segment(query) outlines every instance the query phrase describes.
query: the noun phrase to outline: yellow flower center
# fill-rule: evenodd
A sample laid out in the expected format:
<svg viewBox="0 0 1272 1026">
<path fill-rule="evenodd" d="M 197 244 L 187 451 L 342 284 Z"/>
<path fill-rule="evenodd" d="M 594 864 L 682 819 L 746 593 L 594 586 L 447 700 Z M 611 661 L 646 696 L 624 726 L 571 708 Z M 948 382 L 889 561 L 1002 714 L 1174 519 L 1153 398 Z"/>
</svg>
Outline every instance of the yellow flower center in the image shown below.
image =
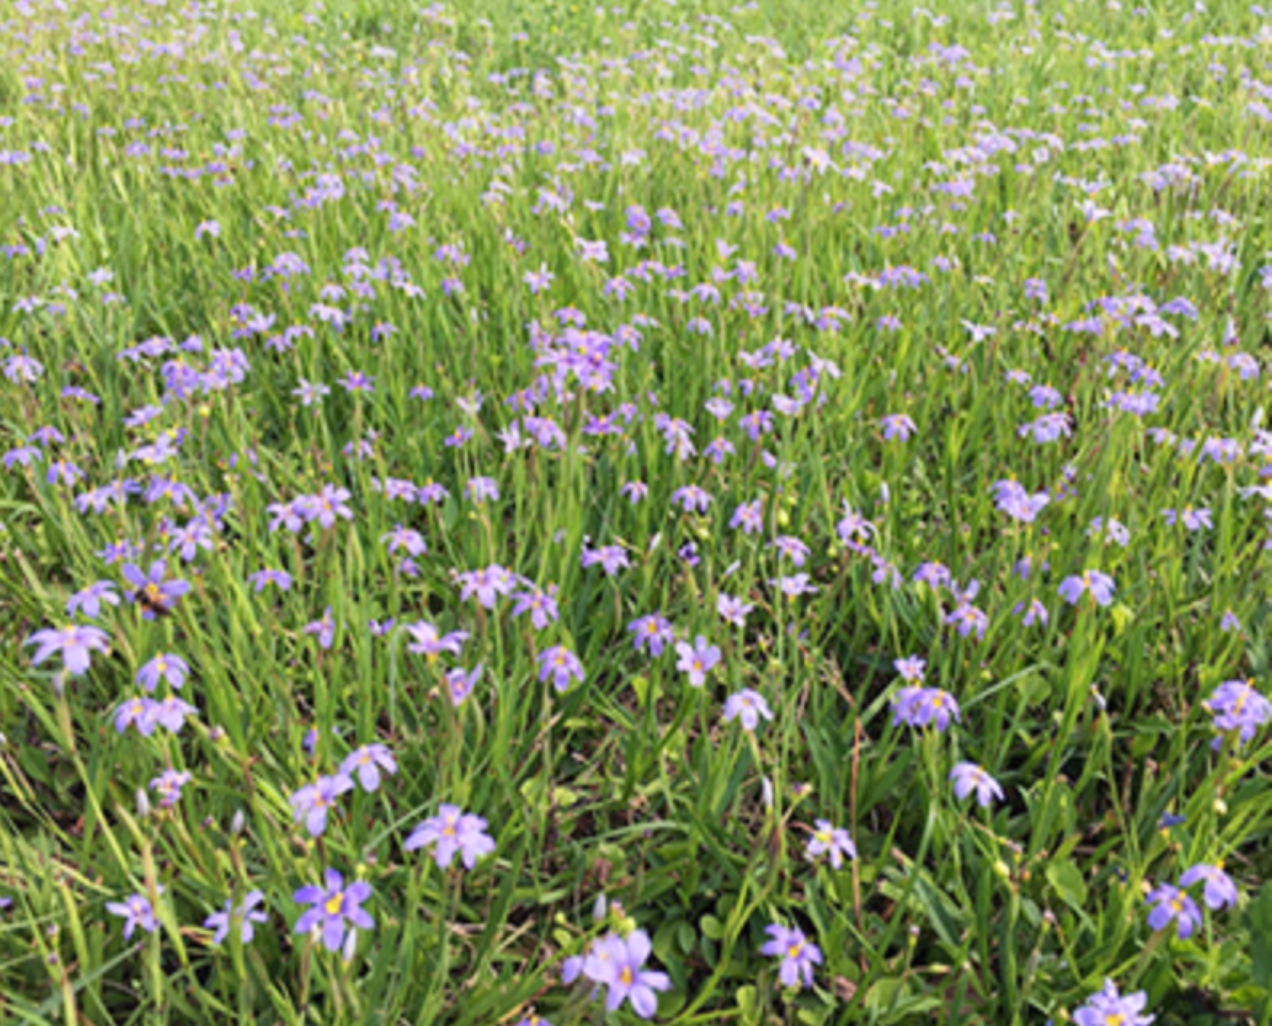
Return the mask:
<svg viewBox="0 0 1272 1026">
<path fill-rule="evenodd" d="M 343 891 L 338 891 L 328 899 L 324 904 L 324 910 L 330 915 L 338 915 L 341 911 L 344 899 L 344 895 Z"/>
<path fill-rule="evenodd" d="M 630 967 L 624 967 L 620 974 L 620 981 L 625 985 L 630 986 L 633 982 L 633 974 Z"/>
</svg>

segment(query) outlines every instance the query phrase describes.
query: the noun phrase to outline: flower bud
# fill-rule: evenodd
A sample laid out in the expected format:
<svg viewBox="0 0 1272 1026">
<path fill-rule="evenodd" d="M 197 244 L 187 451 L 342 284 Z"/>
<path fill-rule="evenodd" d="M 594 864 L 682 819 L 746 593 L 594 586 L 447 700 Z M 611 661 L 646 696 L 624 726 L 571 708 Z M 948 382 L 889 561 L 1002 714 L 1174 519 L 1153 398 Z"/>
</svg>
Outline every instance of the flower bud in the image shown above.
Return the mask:
<svg viewBox="0 0 1272 1026">
<path fill-rule="evenodd" d="M 230 834 L 237 837 L 241 835 L 245 828 L 245 817 L 241 808 L 235 810 L 231 819 L 230 828 Z"/>
<path fill-rule="evenodd" d="M 150 803 L 145 791 L 139 788 L 135 794 L 135 803 L 138 816 L 142 818 L 149 816 L 151 809 Z"/>
</svg>

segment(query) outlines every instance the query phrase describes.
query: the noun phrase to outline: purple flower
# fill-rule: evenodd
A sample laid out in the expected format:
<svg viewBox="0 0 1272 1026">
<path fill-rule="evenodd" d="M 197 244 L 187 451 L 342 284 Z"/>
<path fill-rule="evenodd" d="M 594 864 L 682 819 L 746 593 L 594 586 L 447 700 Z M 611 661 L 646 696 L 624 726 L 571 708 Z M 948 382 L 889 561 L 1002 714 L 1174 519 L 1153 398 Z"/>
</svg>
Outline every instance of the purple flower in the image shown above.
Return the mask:
<svg viewBox="0 0 1272 1026">
<path fill-rule="evenodd" d="M 613 576 L 621 569 L 627 568 L 630 564 L 626 551 L 619 544 L 591 549 L 584 548 L 581 555 L 581 564 L 583 568 L 599 564 L 606 575 Z"/>
<path fill-rule="evenodd" d="M 925 675 L 926 660 L 914 655 L 894 661 L 894 667 L 903 679 L 910 683 L 922 683 Z"/>
<path fill-rule="evenodd" d="M 722 618 L 732 625 L 738 627 L 745 627 L 745 619 L 748 613 L 753 610 L 753 605 L 746 603 L 741 599 L 730 596 L 722 591 L 717 598 L 717 611 Z"/>
<path fill-rule="evenodd" d="M 907 441 L 917 431 L 917 427 L 912 419 L 906 414 L 893 414 L 884 417 L 880 422 L 885 442 L 897 437 L 903 442 Z"/>
<path fill-rule="evenodd" d="M 636 1013 L 641 1018 L 652 1018 L 657 1009 L 656 992 L 668 990 L 671 982 L 665 973 L 643 969 L 643 965 L 652 950 L 652 945 L 646 933 L 638 928 L 625 939 L 612 933 L 597 941 L 583 962 L 582 971 L 589 979 L 607 988 L 606 1008 L 610 1011 L 616 1011 L 626 999 Z"/>
<path fill-rule="evenodd" d="M 393 530 L 380 538 L 381 543 L 386 544 L 388 552 L 392 553 L 404 548 L 411 556 L 421 555 L 427 552 L 427 546 L 419 532 L 397 523 Z"/>
<path fill-rule="evenodd" d="M 160 808 L 171 808 L 180 800 L 182 788 L 191 780 L 191 773 L 167 769 L 160 776 L 150 780 L 150 788 L 160 796 Z"/>
<path fill-rule="evenodd" d="M 748 731 L 755 731 L 760 719 L 771 721 L 773 717 L 772 711 L 764 698 L 754 690 L 745 689 L 729 696 L 724 705 L 723 718 L 724 722 L 730 722 L 736 718 L 740 718 L 742 727 Z"/>
<path fill-rule="evenodd" d="M 135 725 L 140 734 L 147 736 L 153 733 L 156 723 L 156 714 L 159 703 L 149 698 L 135 697 L 125 701 L 117 708 L 114 721 L 116 731 L 121 734 L 131 725 Z"/>
<path fill-rule="evenodd" d="M 1170 508 L 1161 511 L 1168 526 L 1175 526 L 1176 522 L 1181 522 L 1187 531 L 1192 532 L 1213 528 L 1212 512 L 1207 508 L 1194 508 L 1189 505 L 1178 511 Z"/>
<path fill-rule="evenodd" d="M 962 602 L 949 614 L 944 619 L 944 623 L 955 627 L 960 637 L 967 638 L 971 633 L 976 632 L 978 640 L 983 640 L 988 624 L 988 616 L 980 609 L 968 602 Z"/>
<path fill-rule="evenodd" d="M 665 645 L 671 643 L 674 639 L 671 623 L 659 613 L 654 613 L 639 618 L 628 625 L 627 630 L 635 635 L 633 640 L 635 649 L 638 651 L 647 646 L 651 654 L 656 657 L 661 656 Z"/>
<path fill-rule="evenodd" d="M 995 799 L 1002 800 L 1004 795 L 1001 785 L 978 765 L 968 762 L 959 762 L 951 771 L 949 777 L 954 783 L 954 791 L 957 798 L 961 800 L 966 798 L 975 790 L 977 802 L 983 807 L 989 807 Z"/>
<path fill-rule="evenodd" d="M 1074 1012 L 1073 1019 L 1075 1026 L 1148 1026 L 1154 1021 L 1155 1015 L 1140 1015 L 1147 1002 L 1145 991 L 1123 997 L 1119 993 L 1113 981 L 1106 979 L 1104 988 L 1092 996 L 1085 1005 Z"/>
<path fill-rule="evenodd" d="M 923 687 L 904 687 L 898 692 L 893 701 L 894 724 L 905 723 L 913 727 L 921 727 L 934 722 L 939 732 L 946 730 L 951 720 L 961 721 L 961 713 L 956 699 L 942 689 Z"/>
<path fill-rule="evenodd" d="M 337 517 L 353 520 L 353 511 L 347 504 L 352 495 L 348 490 L 326 483 L 316 496 L 304 497 L 306 501 L 301 511 L 307 520 L 317 520 L 320 526 L 325 529 L 332 527 Z"/>
<path fill-rule="evenodd" d="M 455 580 L 461 584 L 461 601 L 465 601 L 474 595 L 482 607 L 489 610 L 494 609 L 498 595 L 506 595 L 511 592 L 513 583 L 512 575 L 504 568 L 496 563 L 488 567 L 477 571 L 469 571 L 457 574 Z"/>
<path fill-rule="evenodd" d="M 782 556 L 789 558 L 796 567 L 802 567 L 811 551 L 808 545 L 799 538 L 783 535 L 775 539 L 772 543 L 773 547 L 777 548 Z"/>
<path fill-rule="evenodd" d="M 1060 412 L 1043 414 L 1034 421 L 1021 425 L 1018 429 L 1018 435 L 1023 438 L 1031 435 L 1036 443 L 1041 444 L 1052 442 L 1063 436 L 1067 437 L 1071 434 L 1068 413 Z"/>
<path fill-rule="evenodd" d="M 463 643 L 468 637 L 467 632 L 457 631 L 441 635 L 431 623 L 421 622 L 405 625 L 405 629 L 412 639 L 408 644 L 408 650 L 426 656 L 429 662 L 434 662 L 442 652 L 457 655 L 461 654 Z"/>
<path fill-rule="evenodd" d="M 648 485 L 642 482 L 636 481 L 632 481 L 624 484 L 619 492 L 627 497 L 633 506 L 644 500 L 648 494 Z"/>
<path fill-rule="evenodd" d="M 741 504 L 736 507 L 731 517 L 729 526 L 733 529 L 742 528 L 744 534 L 752 534 L 761 530 L 763 526 L 762 501 L 758 499 L 751 502 Z"/>
<path fill-rule="evenodd" d="M 711 496 L 697 485 L 690 485 L 679 488 L 673 494 L 671 500 L 673 505 L 679 504 L 686 513 L 696 511 L 705 514 L 712 500 Z"/>
<path fill-rule="evenodd" d="M 381 781 L 380 770 L 392 775 L 397 772 L 397 764 L 390 750 L 384 744 L 375 743 L 360 746 L 350 753 L 341 763 L 339 775 L 350 779 L 355 776 L 364 790 L 370 793 L 378 789 Z"/>
<path fill-rule="evenodd" d="M 113 582 L 101 580 L 76 593 L 69 598 L 67 604 L 67 616 L 74 616 L 78 610 L 85 616 L 95 619 L 100 615 L 102 602 L 116 607 L 120 601 Z"/>
<path fill-rule="evenodd" d="M 837 870 L 842 867 L 845 858 L 857 859 L 857 850 L 847 830 L 836 827 L 828 820 L 820 819 L 815 822 L 815 828 L 810 836 L 805 849 L 805 853 L 810 862 L 826 854 L 832 867 Z"/>
<path fill-rule="evenodd" d="M 106 653 L 109 649 L 109 637 L 105 632 L 95 627 L 78 625 L 68 625 L 60 629 L 45 628 L 34 632 L 24 644 L 38 646 L 32 658 L 33 665 L 39 665 L 55 652 L 61 652 L 64 666 L 67 672 L 74 676 L 82 675 L 90 667 L 90 651 Z"/>
<path fill-rule="evenodd" d="M 170 695 L 162 701 L 150 703 L 148 712 L 154 724 L 163 727 L 174 734 L 180 732 L 187 717 L 197 713 L 197 708 L 174 695 Z M 148 732 L 144 730 L 140 731 L 144 734 Z"/>
<path fill-rule="evenodd" d="M 1211 909 L 1217 911 L 1227 907 L 1235 908 L 1238 897 L 1236 884 L 1221 867 L 1204 864 L 1196 864 L 1184 872 L 1180 879 L 1180 887 L 1187 888 L 1199 881 L 1205 881 L 1203 896 L 1205 904 Z"/>
<path fill-rule="evenodd" d="M 913 576 L 913 581 L 925 583 L 934 589 L 949 585 L 952 579 L 949 569 L 937 561 L 920 563 Z"/>
<path fill-rule="evenodd" d="M 216 930 L 211 939 L 212 946 L 219 946 L 225 941 L 233 924 L 239 925 L 241 942 L 245 945 L 252 942 L 254 935 L 254 924 L 268 922 L 268 913 L 255 908 L 264 901 L 264 894 L 259 890 L 251 890 L 245 897 L 242 903 L 235 908 L 231 899 L 227 899 L 223 910 L 209 915 L 203 922 L 204 928 Z"/>
<path fill-rule="evenodd" d="M 303 629 L 303 633 L 307 635 L 316 635 L 320 646 L 324 649 L 330 649 L 333 645 L 336 627 L 332 614 L 332 610 L 329 605 L 325 610 L 322 618 L 306 625 Z"/>
<path fill-rule="evenodd" d="M 471 672 L 458 668 L 449 671 L 445 676 L 445 684 L 453 706 L 457 709 L 472 691 L 482 675 L 483 667 L 479 663 Z"/>
<path fill-rule="evenodd" d="M 105 907 L 108 912 L 124 918 L 124 940 L 130 939 L 137 926 L 147 932 L 154 932 L 158 927 L 158 921 L 149 900 L 141 894 L 133 894 L 123 902 L 108 902 Z M 156 892 L 163 893 L 163 886 L 156 886 Z"/>
<path fill-rule="evenodd" d="M 1237 731 L 1239 740 L 1243 744 L 1253 739 L 1259 728 L 1272 720 L 1272 704 L 1254 688 L 1253 681 L 1239 681 L 1233 680 L 1222 683 L 1202 705 L 1212 714 L 1214 728 L 1224 733 Z M 1216 738 L 1215 747 L 1219 745 L 1221 739 Z"/>
<path fill-rule="evenodd" d="M 167 563 L 163 560 L 155 560 L 145 574 L 139 567 L 131 563 L 125 565 L 122 571 L 124 578 L 134 587 L 127 597 L 130 602 L 142 602 L 144 619 L 151 620 L 159 613 L 167 612 L 178 599 L 189 591 L 190 583 L 180 580 L 164 581 Z"/>
<path fill-rule="evenodd" d="M 290 796 L 289 801 L 292 807 L 294 819 L 297 823 L 303 821 L 311 837 L 319 837 L 326 831 L 328 810 L 336 804 L 338 797 L 354 787 L 353 780 L 343 770 L 336 774 L 318 778 L 314 783 L 303 786 Z"/>
<path fill-rule="evenodd" d="M 1018 615 L 1023 614 L 1022 619 L 1023 626 L 1030 627 L 1036 622 L 1045 627 L 1049 620 L 1049 614 L 1044 604 L 1038 598 L 1033 598 L 1027 605 L 1022 603 L 1017 605 L 1012 612 Z"/>
<path fill-rule="evenodd" d="M 585 679 L 584 668 L 576 656 L 564 646 L 558 645 L 550 648 L 538 656 L 540 670 L 539 677 L 540 681 L 546 681 L 550 677 L 556 690 L 563 692 L 568 688 L 572 677 L 581 682 Z"/>
<path fill-rule="evenodd" d="M 529 612 L 532 624 L 536 630 L 543 630 L 558 619 L 559 613 L 555 596 L 556 590 L 554 585 L 550 585 L 546 591 L 538 587 L 515 593 L 512 615 L 515 618 Z"/>
<path fill-rule="evenodd" d="M 1045 491 L 1031 495 L 1020 483 L 1013 479 L 1004 479 L 996 482 L 992 487 L 997 508 L 1013 519 L 1026 523 L 1034 522 L 1038 514 L 1050 501 L 1050 497 Z"/>
<path fill-rule="evenodd" d="M 495 842 L 486 832 L 487 822 L 477 815 L 463 813 L 458 806 L 446 804 L 440 806 L 438 814 L 420 823 L 410 834 L 404 846 L 407 852 L 435 844 L 433 855 L 438 868 L 447 869 L 458 852 L 466 869 L 472 870 L 479 859 L 497 850 Z"/>
<path fill-rule="evenodd" d="M 798 988 L 801 984 L 812 987 L 814 972 L 813 966 L 823 963 L 822 954 L 817 946 L 806 939 L 802 931 L 773 924 L 764 931 L 772 938 L 760 948 L 761 954 L 782 958 L 779 970 L 779 978 L 784 986 Z"/>
<path fill-rule="evenodd" d="M 358 881 L 345 888 L 343 877 L 335 870 L 327 869 L 325 873 L 325 886 L 309 885 L 295 892 L 294 899 L 297 903 L 312 906 L 301 915 L 295 926 L 295 932 L 303 934 L 321 929 L 322 941 L 328 951 L 335 952 L 344 944 L 343 958 L 347 961 L 352 957 L 357 929 L 374 929 L 374 919 L 361 906 L 372 894 L 370 883 Z"/>
<path fill-rule="evenodd" d="M 792 599 L 804 594 L 815 593 L 819 591 L 818 587 L 810 583 L 810 576 L 806 573 L 799 573 L 794 575 L 784 576 L 770 581 L 769 583 L 779 588 L 786 597 Z"/>
<path fill-rule="evenodd" d="M 689 682 L 692 686 L 699 687 L 705 683 L 706 674 L 720 662 L 721 656 L 719 648 L 708 643 L 706 638 L 700 635 L 695 638 L 695 643 L 692 647 L 686 642 L 676 643 L 676 650 L 679 656 L 676 669 L 689 673 Z"/>
<path fill-rule="evenodd" d="M 1169 884 L 1161 884 L 1147 897 L 1147 903 L 1154 906 L 1148 915 L 1148 922 L 1151 928 L 1158 931 L 1166 928 L 1172 920 L 1176 921 L 1179 939 L 1187 939 L 1203 921 L 1201 910 L 1190 896 Z"/>
<path fill-rule="evenodd" d="M 478 504 L 488 501 L 499 501 L 500 494 L 497 482 L 490 478 L 478 476 L 468 480 L 464 490 L 464 497 Z"/>
<path fill-rule="evenodd" d="M 1064 579 L 1058 589 L 1059 595 L 1072 605 L 1076 605 L 1080 600 L 1084 592 L 1089 591 L 1097 604 L 1104 607 L 1111 603 L 1116 586 L 1112 578 L 1098 571 L 1086 570 L 1080 575 L 1073 575 Z"/>
<path fill-rule="evenodd" d="M 149 661 L 137 672 L 136 681 L 149 692 L 153 692 L 161 680 L 166 680 L 172 687 L 180 689 L 184 685 L 189 673 L 189 666 L 181 657 L 174 654 L 159 654 Z"/>
</svg>

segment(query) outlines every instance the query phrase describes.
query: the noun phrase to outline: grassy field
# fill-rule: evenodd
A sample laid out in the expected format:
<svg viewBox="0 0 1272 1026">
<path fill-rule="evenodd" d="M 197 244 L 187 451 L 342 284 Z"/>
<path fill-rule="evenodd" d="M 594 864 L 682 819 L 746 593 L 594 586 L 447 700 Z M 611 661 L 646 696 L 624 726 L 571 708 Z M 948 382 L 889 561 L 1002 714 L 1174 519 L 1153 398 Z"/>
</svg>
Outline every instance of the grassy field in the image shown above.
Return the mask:
<svg viewBox="0 0 1272 1026">
<path fill-rule="evenodd" d="M 404 4 L 19 0 L 0 19 L 0 1022 L 31 1024 L 564 1024 L 608 1021 L 1129 1026 L 1272 1022 L 1272 810 L 1268 618 L 1272 429 L 1265 416 L 1271 263 L 1272 13 L 1247 4 L 697 2 Z"/>
</svg>

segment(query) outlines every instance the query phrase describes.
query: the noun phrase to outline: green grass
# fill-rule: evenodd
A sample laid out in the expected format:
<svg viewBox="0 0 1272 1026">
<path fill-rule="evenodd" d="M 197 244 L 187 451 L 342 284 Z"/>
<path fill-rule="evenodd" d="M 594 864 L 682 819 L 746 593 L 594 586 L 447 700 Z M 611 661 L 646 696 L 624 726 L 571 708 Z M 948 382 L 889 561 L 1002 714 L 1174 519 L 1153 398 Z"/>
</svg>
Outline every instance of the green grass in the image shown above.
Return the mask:
<svg viewBox="0 0 1272 1026">
<path fill-rule="evenodd" d="M 1268 731 L 1218 752 L 1207 699 L 1227 679 L 1268 691 L 1267 502 L 1260 497 L 1266 376 L 1244 380 L 1233 353 L 1265 360 L 1268 256 L 1268 19 L 1238 3 L 1015 6 L 1004 21 L 993 4 L 647 3 L 604 5 L 478 0 L 449 12 L 383 3 L 152 5 L 14 7 L 0 36 L 0 245 L 16 247 L 0 266 L 0 451 L 56 426 L 42 461 L 0 472 L 0 898 L 0 1021 L 24 1023 L 516 1023 L 536 1010 L 555 1025 L 606 1019 L 586 984 L 562 985 L 562 964 L 608 931 L 646 930 L 671 985 L 657 1005 L 664 1023 L 1064 1023 L 1109 977 L 1169 1025 L 1268 1021 L 1272 1011 L 1272 796 Z M 161 473 L 230 503 L 208 549 L 167 566 L 193 589 L 154 621 L 126 600 L 94 620 L 111 638 L 85 675 L 65 676 L 58 656 L 32 666 L 31 633 L 65 623 L 68 596 L 123 569 L 100 554 L 119 539 L 160 546 L 196 512 L 165 498 L 80 511 L 76 495 Z M 568 306 L 600 333 L 639 325 L 639 346 L 613 345 L 612 388 L 542 398 L 566 443 L 507 451 L 498 434 L 525 415 L 506 402 L 544 374 L 531 343 Z M 295 930 L 295 893 L 329 868 L 371 883 L 374 923 L 347 962 Z M 1145 893 L 1195 864 L 1223 862 L 1241 896 L 1185 940 L 1148 926 Z M 113 728 L 140 667 L 162 651 L 186 658 L 193 715 L 179 733 Z M 371 741 L 391 747 L 399 772 L 339 798 L 319 839 L 294 821 L 288 797 Z M 412 828 L 447 802 L 486 818 L 498 850 L 469 872 L 402 848 Z M 547 628 L 461 598 L 453 575 L 493 563 L 556 590 L 560 618 Z M 895 660 L 916 653 L 963 713 L 946 733 L 894 724 Z M 629 622 L 654 612 L 722 649 L 705 687 L 632 645 Z M 785 990 L 760 946 L 773 922 L 801 928 L 824 954 L 812 987 Z M 349 489 L 352 520 L 271 532 L 269 508 L 330 484 Z M 322 298 L 355 247 L 396 260 L 423 296 L 368 276 L 374 295 Z M 1141 418 L 1106 405 L 1130 381 L 1107 362 L 1124 349 L 1160 372 L 1159 409 Z M 1172 338 L 1091 304 L 1135 294 L 1196 304 Z M 205 917 L 255 889 L 270 917 L 249 944 L 212 945 Z M 942 562 L 988 618 L 983 640 L 947 624 L 956 597 L 911 580 L 923 562 Z M 250 365 L 241 381 L 172 398 L 173 359 L 206 372 L 216 351 L 240 350 Z M 1073 434 L 1045 445 L 1019 434 L 1040 411 L 1010 370 L 1057 388 Z M 796 391 L 823 359 L 812 402 L 753 444 L 737 418 Z M 849 829 L 859 854 L 840 871 L 803 854 L 816 819 Z M 955 799 L 947 775 L 962 760 L 979 763 L 1006 791 L 990 809 Z M 461 657 L 421 658 L 401 627 L 421 620 L 470 634 Z M 771 582 L 796 570 L 767 543 L 780 534 L 804 540 L 814 594 L 787 598 Z M 1031 524 L 996 509 L 992 485 L 1009 476 L 1052 499 Z M 555 644 L 577 653 L 587 677 L 561 694 L 539 679 L 537 656 Z M 726 697 L 747 687 L 764 696 L 774 716 L 752 734 L 721 718 Z M 138 893 L 156 905 L 159 928 L 128 940 L 106 906 Z M 1060 581 L 1090 568 L 1116 580 L 1113 603 L 1063 603 Z M 680 215 L 639 252 L 621 241 L 631 204 Z M 450 495 L 435 506 L 391 501 L 376 484 L 390 478 L 441 482 Z M 874 562 L 836 535 L 846 505 L 872 521 Z M 382 540 L 400 522 L 428 544 L 408 575 Z M 1239 267 L 1186 263 L 1172 247 L 1230 242 Z M 204 350 L 121 360 L 129 346 L 198 334 Z M 694 427 L 695 456 L 670 453 L 655 419 L 661 412 Z M 582 548 L 614 544 L 631 563 L 615 577 L 581 564 Z M 442 674 L 482 664 L 475 693 L 452 708 Z M 171 810 L 148 785 L 167 767 L 192 774 Z M 781 337 L 798 347 L 789 359 L 751 368 L 740 358 Z M 180 434 L 179 452 L 161 464 L 116 457 Z M 1242 455 L 1225 465 L 1197 458 L 1207 438 L 1236 438 Z M 879 420 L 904 412 L 919 428 L 910 441 L 885 441 Z M 736 506 L 763 499 L 760 534 L 729 527 Z M 283 285 L 260 274 L 285 252 L 309 268 Z M 713 497 L 706 513 L 684 513 L 671 496 L 691 484 Z M 1213 526 L 1193 534 L 1162 514 L 1208 507 Z M 727 379 L 736 409 L 722 427 L 704 405 Z M 721 593 L 754 605 L 741 629 L 716 614 Z M 299 200 L 338 171 L 345 195 L 311 207 Z M 919 288 L 866 281 L 903 265 L 928 276 Z M 303 630 L 330 608 L 338 629 L 329 649 Z M 293 587 L 255 592 L 249 574 L 285 569 Z M 355 308 L 343 332 L 324 324 L 313 304 Z M 374 377 L 374 394 L 349 395 L 337 382 L 355 370 Z M 1051 620 L 1026 629 L 1015 609 L 1037 597 Z M 608 241 L 607 265 L 579 261 L 579 241 Z M 54 458 L 84 472 L 73 487 L 45 478 Z M 1145 178 L 1173 164 L 1189 182 L 1156 190 Z M 465 498 L 475 476 L 497 480 L 499 500 Z M 294 395 L 303 379 L 332 389 L 312 408 Z M 556 281 L 536 296 L 523 277 L 546 263 Z M 1197 442 L 1191 455 L 1149 436 L 1154 427 Z M 1125 546 L 1091 528 L 1096 517 L 1126 525 Z M 673 294 L 715 280 L 719 304 Z M 847 173 L 803 173 L 822 149 Z M 445 267 L 437 249 L 461 241 L 469 263 Z M 276 320 L 244 334 L 238 304 Z M 737 447 L 721 464 L 703 452 L 718 434 Z M 590 416 L 614 415 L 618 434 L 589 434 Z M 1135 218 L 1154 225 L 1155 249 L 1138 244 Z M 622 271 L 634 290 L 622 301 L 605 288 Z M 714 276 L 752 260 L 754 282 Z M 394 231 L 385 200 L 415 220 Z M 44 370 L 20 381 L 20 350 Z M 978 342 L 964 323 L 997 328 Z"/>
</svg>

